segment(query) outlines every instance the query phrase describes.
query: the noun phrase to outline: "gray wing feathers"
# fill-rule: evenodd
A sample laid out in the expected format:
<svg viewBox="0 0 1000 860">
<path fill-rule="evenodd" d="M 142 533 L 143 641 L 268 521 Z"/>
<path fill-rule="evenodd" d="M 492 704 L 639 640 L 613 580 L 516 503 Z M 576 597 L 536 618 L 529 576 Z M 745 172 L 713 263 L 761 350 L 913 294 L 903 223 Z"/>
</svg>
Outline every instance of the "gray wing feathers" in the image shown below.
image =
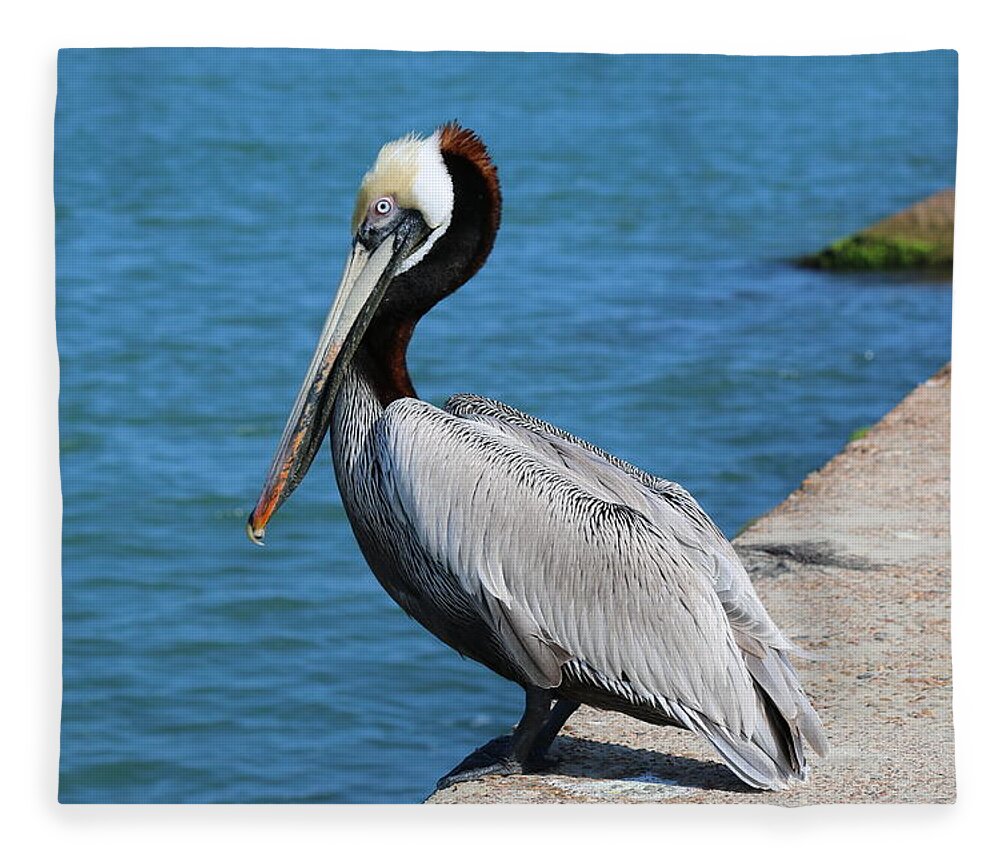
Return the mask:
<svg viewBox="0 0 1000 860">
<path fill-rule="evenodd" d="M 652 475 L 548 423 L 499 402 L 473 395 L 457 395 L 449 400 L 446 408 L 463 417 L 495 425 L 544 453 L 547 449 L 572 471 L 604 474 L 604 485 L 613 485 L 623 499 L 640 506 L 655 523 L 672 532 L 696 566 L 709 574 L 753 679 L 772 700 L 791 731 L 793 759 L 802 762 L 801 741 L 803 737 L 818 754 L 827 755 L 828 746 L 821 722 L 803 690 L 786 653 L 810 656 L 786 637 L 769 616 L 735 550 L 695 500 L 681 485 Z M 610 470 L 629 480 L 623 488 L 605 474 Z M 771 747 L 771 753 L 781 758 L 781 751 L 766 738 L 757 738 L 758 743 Z M 722 754 L 726 739 L 721 736 L 712 739 Z"/>
<path fill-rule="evenodd" d="M 654 477 L 544 423 L 495 402 L 466 395 L 449 400 L 447 413 L 415 400 L 399 400 L 387 409 L 377 428 L 382 471 L 399 516 L 405 517 L 427 551 L 481 606 L 531 684 L 558 687 L 564 668 L 587 672 L 597 683 L 656 706 L 681 724 L 704 735 L 744 780 L 760 787 L 780 787 L 805 774 L 801 737 L 820 752 L 826 748 L 821 726 L 782 650 L 793 648 L 769 617 L 733 549 L 689 494 L 677 485 Z"/>
<path fill-rule="evenodd" d="M 717 594 L 733 627 L 770 646 L 800 654 L 802 650 L 787 639 L 770 617 L 755 591 L 745 569 L 729 542 L 690 494 L 678 484 L 652 475 L 552 425 L 498 402 L 465 393 L 449 398 L 446 409 L 454 414 L 497 428 L 550 459 L 555 458 L 592 489 L 611 493 L 618 500 L 639 510 L 676 539 L 696 567 L 710 574 Z"/>
<path fill-rule="evenodd" d="M 752 683 L 713 589 L 667 536 L 633 509 L 595 496 L 527 450 L 496 432 L 457 419 L 418 401 L 397 401 L 386 412 L 381 424 L 385 456 L 392 460 L 392 495 L 434 560 L 455 575 L 470 594 L 479 595 L 495 621 L 502 620 L 517 637 L 512 646 L 526 651 L 545 672 L 532 672 L 532 682 L 551 687 L 559 685 L 559 675 L 549 675 L 548 651 L 560 667 L 572 655 L 609 678 L 627 677 L 637 693 L 650 702 L 676 701 L 748 735 L 756 718 Z"/>
</svg>

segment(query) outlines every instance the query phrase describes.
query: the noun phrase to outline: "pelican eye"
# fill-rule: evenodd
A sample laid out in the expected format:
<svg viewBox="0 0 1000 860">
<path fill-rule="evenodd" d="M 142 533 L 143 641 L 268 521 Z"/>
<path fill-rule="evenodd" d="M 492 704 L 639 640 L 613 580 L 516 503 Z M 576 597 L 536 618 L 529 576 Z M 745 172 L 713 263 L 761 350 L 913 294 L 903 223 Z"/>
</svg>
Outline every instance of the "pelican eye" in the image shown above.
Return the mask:
<svg viewBox="0 0 1000 860">
<path fill-rule="evenodd" d="M 390 214 L 395 209 L 395 201 L 390 197 L 383 197 L 378 199 L 371 204 L 371 209 L 372 213 L 380 217 L 384 217 Z"/>
</svg>

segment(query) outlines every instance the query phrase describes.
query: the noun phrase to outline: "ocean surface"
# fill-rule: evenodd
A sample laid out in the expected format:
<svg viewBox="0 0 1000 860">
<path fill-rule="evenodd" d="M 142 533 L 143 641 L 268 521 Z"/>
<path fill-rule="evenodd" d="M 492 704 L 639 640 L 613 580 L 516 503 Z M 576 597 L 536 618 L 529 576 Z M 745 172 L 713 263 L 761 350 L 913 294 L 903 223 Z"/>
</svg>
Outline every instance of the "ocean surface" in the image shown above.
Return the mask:
<svg viewBox="0 0 1000 860">
<path fill-rule="evenodd" d="M 915 275 L 837 275 L 799 269 L 788 262 L 954 182 L 957 56 L 949 52 L 829 58 L 642 57 L 219 50 L 71 50 L 60 53 L 56 121 L 57 300 L 63 497 L 64 694 L 59 798 L 64 802 L 417 802 L 467 752 L 517 722 L 521 690 L 450 651 L 392 604 L 366 568 L 340 504 L 327 450 L 269 528 L 266 549 L 250 545 L 243 528 L 306 367 L 349 246 L 349 221 L 357 183 L 384 141 L 457 118 L 483 135 L 499 167 L 504 194 L 503 222 L 494 253 L 482 273 L 420 323 L 411 351 L 411 374 L 422 397 L 437 404 L 459 390 L 496 397 L 574 432 L 648 470 L 686 484 L 729 535 L 783 499 L 797 484 L 950 357 L 951 284 Z"/>
</svg>

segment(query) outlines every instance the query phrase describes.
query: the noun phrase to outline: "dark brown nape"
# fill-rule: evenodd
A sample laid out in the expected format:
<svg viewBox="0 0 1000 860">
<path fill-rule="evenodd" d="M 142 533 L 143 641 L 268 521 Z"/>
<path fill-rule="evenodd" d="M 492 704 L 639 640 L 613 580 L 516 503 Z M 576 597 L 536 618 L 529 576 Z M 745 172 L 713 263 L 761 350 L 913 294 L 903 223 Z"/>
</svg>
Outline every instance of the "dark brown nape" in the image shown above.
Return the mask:
<svg viewBox="0 0 1000 860">
<path fill-rule="evenodd" d="M 497 170 L 484 143 L 476 133 L 452 120 L 439 130 L 441 151 L 447 165 L 450 160 L 463 160 L 475 168 L 482 183 L 485 196 L 484 205 L 481 210 L 482 224 L 482 243 L 478 253 L 471 261 L 462 283 L 470 278 L 481 268 L 492 249 L 500 222 L 502 200 Z"/>
<path fill-rule="evenodd" d="M 439 129 L 441 154 L 453 182 L 454 197 L 451 222 L 423 260 L 394 280 L 363 342 L 372 361 L 373 381 L 383 406 L 403 397 L 417 397 L 406 365 L 406 352 L 415 327 L 420 318 L 439 301 L 459 288 L 482 267 L 493 247 L 501 216 L 501 196 L 497 171 L 482 140 L 472 131 L 452 122 Z"/>
</svg>

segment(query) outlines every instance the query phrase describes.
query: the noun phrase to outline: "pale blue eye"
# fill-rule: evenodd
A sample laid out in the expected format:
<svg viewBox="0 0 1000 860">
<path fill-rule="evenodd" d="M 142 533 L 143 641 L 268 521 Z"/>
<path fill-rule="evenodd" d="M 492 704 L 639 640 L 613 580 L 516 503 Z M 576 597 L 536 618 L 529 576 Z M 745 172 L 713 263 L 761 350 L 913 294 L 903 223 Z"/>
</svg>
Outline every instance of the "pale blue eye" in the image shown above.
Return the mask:
<svg viewBox="0 0 1000 860">
<path fill-rule="evenodd" d="M 394 209 L 394 201 L 389 197 L 384 197 L 379 199 L 372 204 L 372 209 L 374 213 L 380 216 L 386 216 Z"/>
</svg>

